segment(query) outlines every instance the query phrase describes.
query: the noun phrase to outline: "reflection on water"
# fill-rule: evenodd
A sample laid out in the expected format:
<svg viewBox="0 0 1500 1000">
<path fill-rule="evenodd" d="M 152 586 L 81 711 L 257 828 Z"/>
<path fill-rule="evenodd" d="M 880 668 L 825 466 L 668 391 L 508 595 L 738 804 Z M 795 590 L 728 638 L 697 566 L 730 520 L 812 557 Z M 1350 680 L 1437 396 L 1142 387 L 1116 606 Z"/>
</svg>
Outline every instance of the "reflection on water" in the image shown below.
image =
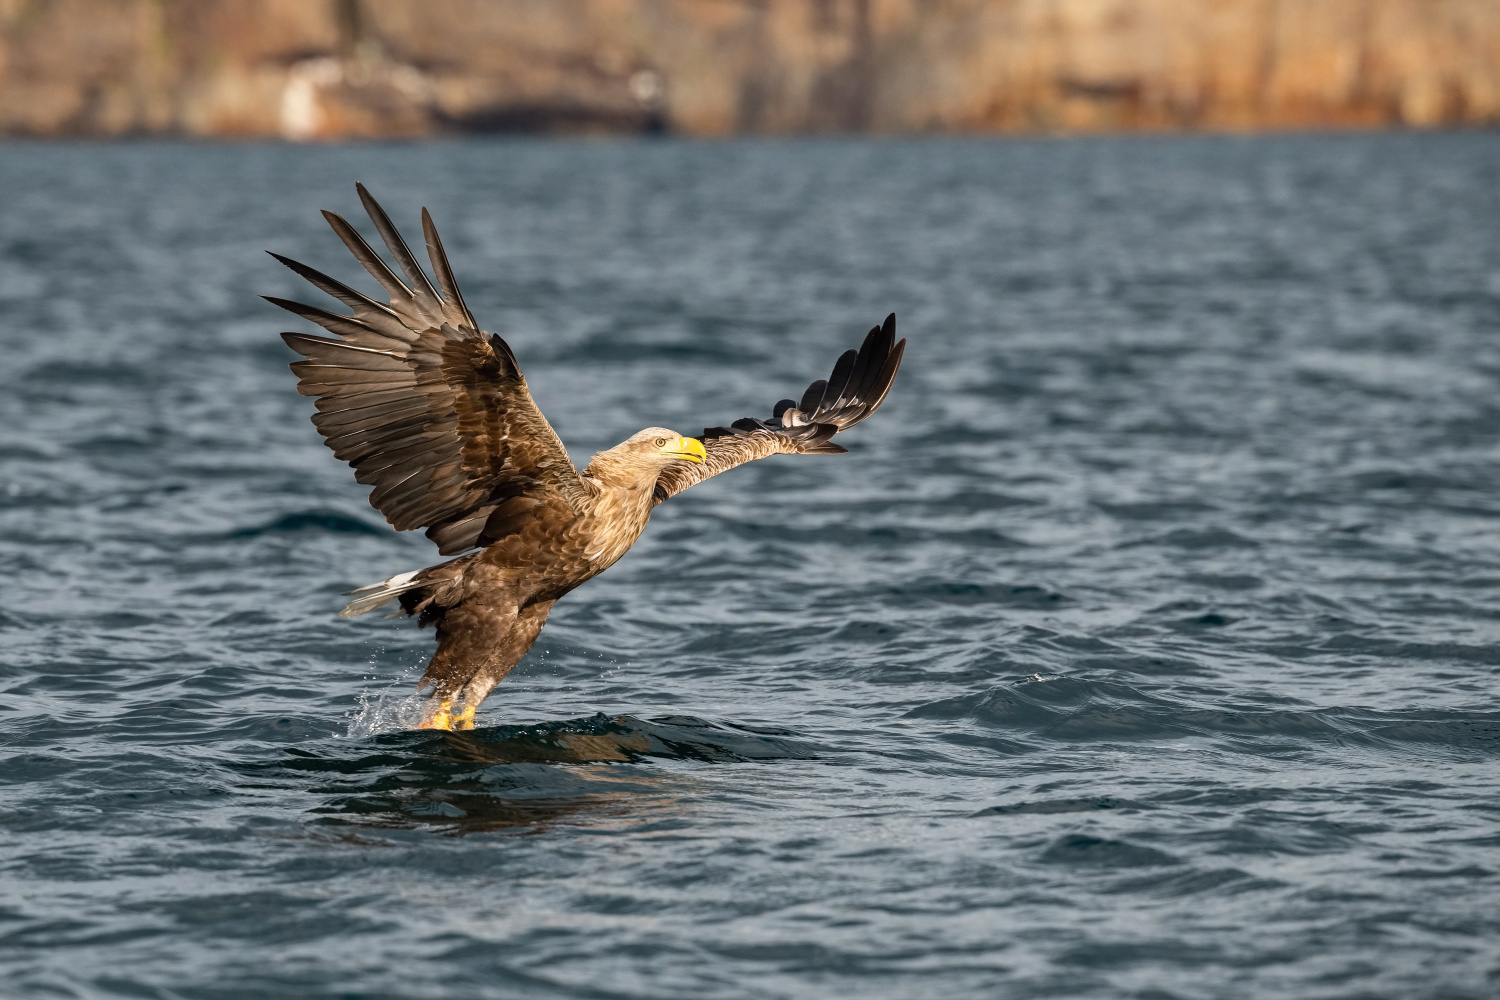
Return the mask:
<svg viewBox="0 0 1500 1000">
<path fill-rule="evenodd" d="M 558 768 L 534 765 L 496 765 L 477 772 L 442 775 L 402 773 L 371 782 L 354 794 L 339 794 L 336 786 L 321 786 L 313 791 L 330 797 L 325 804 L 310 810 L 328 824 L 379 827 L 431 826 L 458 835 L 506 830 L 539 831 L 562 821 L 584 824 L 665 814 L 674 808 L 675 798 L 663 790 L 663 777 L 643 772 L 621 773 L 605 765 L 577 765 L 560 773 Z"/>
<path fill-rule="evenodd" d="M 589 718 L 524 725 L 486 727 L 468 731 L 419 731 L 388 734 L 357 743 L 345 754 L 294 746 L 277 765 L 246 767 L 256 780 L 298 785 L 323 801 L 310 810 L 325 823 L 381 827 L 434 826 L 456 834 L 543 827 L 564 820 L 577 823 L 664 816 L 675 808 L 691 777 L 634 765 L 651 760 L 716 763 L 816 759 L 827 754 L 788 731 L 737 727 L 690 717 L 665 717 L 649 720 L 599 714 Z"/>
</svg>

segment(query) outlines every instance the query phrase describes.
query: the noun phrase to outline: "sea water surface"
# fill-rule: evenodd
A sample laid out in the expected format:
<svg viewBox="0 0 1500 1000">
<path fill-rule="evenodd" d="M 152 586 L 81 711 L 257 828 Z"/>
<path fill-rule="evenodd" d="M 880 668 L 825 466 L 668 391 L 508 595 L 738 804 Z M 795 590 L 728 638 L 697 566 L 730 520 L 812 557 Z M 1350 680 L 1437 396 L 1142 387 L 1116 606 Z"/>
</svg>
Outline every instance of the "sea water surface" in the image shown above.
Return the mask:
<svg viewBox="0 0 1500 1000">
<path fill-rule="evenodd" d="M 1500 134 L 1028 141 L 466 142 L 381 146 L 7 144 L 0 154 L 0 991 L 7 998 L 1098 998 L 1484 998 L 1500 989 Z M 463 734 L 404 731 L 432 638 L 409 622 L 335 617 L 349 588 L 439 560 L 425 538 L 392 532 L 311 427 L 277 332 L 309 328 L 256 296 L 320 297 L 260 251 L 271 248 L 350 280 L 363 277 L 316 210 L 358 215 L 353 183 L 363 179 L 418 243 L 418 208 L 431 207 L 475 316 L 508 339 L 576 462 L 652 423 L 695 434 L 796 394 L 891 310 L 910 346 L 891 398 L 835 458 L 778 458 L 736 470 L 669 501 L 622 563 L 560 602 L 537 645 Z"/>
</svg>

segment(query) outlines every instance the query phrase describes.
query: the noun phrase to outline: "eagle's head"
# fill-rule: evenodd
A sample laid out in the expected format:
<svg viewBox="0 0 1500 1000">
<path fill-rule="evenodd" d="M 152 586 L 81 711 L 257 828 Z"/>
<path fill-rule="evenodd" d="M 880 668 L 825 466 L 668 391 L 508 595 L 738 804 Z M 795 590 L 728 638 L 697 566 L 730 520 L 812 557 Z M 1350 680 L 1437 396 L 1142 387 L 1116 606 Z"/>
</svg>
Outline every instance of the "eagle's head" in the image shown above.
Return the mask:
<svg viewBox="0 0 1500 1000">
<path fill-rule="evenodd" d="M 672 430 L 659 427 L 651 427 L 638 432 L 612 450 L 627 455 L 631 459 L 658 469 L 664 468 L 676 461 L 686 461 L 696 464 L 702 463 L 706 456 L 704 444 L 698 438 L 685 437 Z"/>
<path fill-rule="evenodd" d="M 630 489 L 638 489 L 653 486 L 662 471 L 677 462 L 700 464 L 705 460 L 706 452 L 703 442 L 695 438 L 683 437 L 673 430 L 653 426 L 639 432 L 614 447 L 595 455 L 586 473 L 601 481 Z"/>
</svg>

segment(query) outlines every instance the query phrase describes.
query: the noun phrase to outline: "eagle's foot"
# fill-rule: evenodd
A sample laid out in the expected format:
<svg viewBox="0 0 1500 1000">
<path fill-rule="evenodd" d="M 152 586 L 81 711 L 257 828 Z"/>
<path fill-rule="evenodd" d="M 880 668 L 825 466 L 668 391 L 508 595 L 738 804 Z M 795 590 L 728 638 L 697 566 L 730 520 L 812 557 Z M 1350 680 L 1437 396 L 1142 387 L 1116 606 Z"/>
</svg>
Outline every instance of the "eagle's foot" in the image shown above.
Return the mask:
<svg viewBox="0 0 1500 1000">
<path fill-rule="evenodd" d="M 421 729 L 430 729 L 451 730 L 452 724 L 451 700 L 444 699 L 436 710 L 425 716 L 418 724 L 416 728 Z"/>
<path fill-rule="evenodd" d="M 419 722 L 416 728 L 421 729 L 454 730 L 473 730 L 477 705 L 467 705 L 458 713 L 454 714 L 452 701 L 444 698 L 436 710 Z"/>
</svg>

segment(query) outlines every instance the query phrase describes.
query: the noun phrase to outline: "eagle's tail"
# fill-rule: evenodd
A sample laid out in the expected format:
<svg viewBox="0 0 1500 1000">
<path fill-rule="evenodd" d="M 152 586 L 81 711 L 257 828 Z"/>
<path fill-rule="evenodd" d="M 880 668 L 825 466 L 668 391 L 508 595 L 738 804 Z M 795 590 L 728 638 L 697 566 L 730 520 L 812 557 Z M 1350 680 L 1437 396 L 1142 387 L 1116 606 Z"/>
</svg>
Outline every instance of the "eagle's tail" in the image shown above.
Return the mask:
<svg viewBox="0 0 1500 1000">
<path fill-rule="evenodd" d="M 383 606 L 402 594 L 428 586 L 429 581 L 420 578 L 424 571 L 416 570 L 393 576 L 381 582 L 359 588 L 347 593 L 362 595 L 349 603 L 340 613 L 340 617 L 349 618 L 356 617 Z"/>
<path fill-rule="evenodd" d="M 340 617 L 351 618 L 364 614 L 399 598 L 402 606 L 389 617 L 416 615 L 423 627 L 441 620 L 446 610 L 462 600 L 466 569 L 478 553 L 472 553 L 437 565 L 396 575 L 378 583 L 359 588 L 348 593 L 355 595 L 363 595 L 350 602 L 340 613 Z"/>
</svg>

